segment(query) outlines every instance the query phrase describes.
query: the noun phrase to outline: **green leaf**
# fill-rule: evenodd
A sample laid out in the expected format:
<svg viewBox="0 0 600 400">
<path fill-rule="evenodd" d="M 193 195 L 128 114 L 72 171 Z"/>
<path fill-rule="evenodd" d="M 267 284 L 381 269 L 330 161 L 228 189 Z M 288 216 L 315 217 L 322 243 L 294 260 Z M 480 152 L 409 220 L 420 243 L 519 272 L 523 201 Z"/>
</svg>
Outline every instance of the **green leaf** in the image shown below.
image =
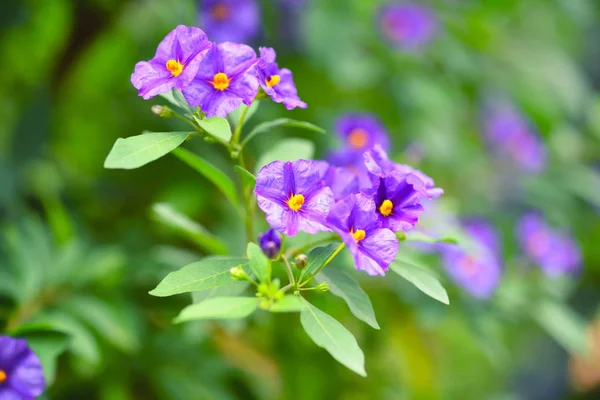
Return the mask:
<svg viewBox="0 0 600 400">
<path fill-rule="evenodd" d="M 193 114 L 193 110 L 188 104 L 180 90 L 174 88 L 171 92 L 163 93 L 159 95 L 164 98 L 171 104 L 184 111 L 189 114 Z"/>
<path fill-rule="evenodd" d="M 247 257 L 248 255 L 250 269 L 261 283 L 265 283 L 270 280 L 271 270 L 271 263 L 267 256 L 263 253 L 260 247 L 254 243 L 250 242 L 247 246 Z"/>
<path fill-rule="evenodd" d="M 183 143 L 192 132 L 162 132 L 160 133 L 143 133 L 142 135 L 134 136 L 124 139 L 119 137 L 105 160 L 104 167 L 110 169 L 132 169 L 140 167 L 165 155 L 175 149 Z"/>
<path fill-rule="evenodd" d="M 245 109 L 249 108 L 246 114 L 245 118 L 244 123 L 247 123 L 255 113 L 259 107 L 261 101 L 253 101 L 250 107 L 249 107 L 242 103 L 239 107 L 228 115 L 229 120 L 234 126 L 238 124 L 240 118 Z"/>
<path fill-rule="evenodd" d="M 458 240 L 454 238 L 450 237 L 436 238 L 430 236 L 424 233 L 417 231 L 412 231 L 404 234 L 403 240 L 407 241 L 411 241 L 420 242 L 431 244 L 444 243 L 457 244 Z"/>
<path fill-rule="evenodd" d="M 26 339 L 29 345 L 41 361 L 47 386 L 51 385 L 55 378 L 57 359 L 67 348 L 71 339 L 69 335 L 63 332 L 57 331 L 39 326 L 31 325 L 31 326 L 22 326 L 14 336 Z"/>
<path fill-rule="evenodd" d="M 231 128 L 227 119 L 220 117 L 215 117 L 203 119 L 200 119 L 195 116 L 194 117 L 199 126 L 203 129 L 210 135 L 222 141 L 227 142 L 230 140 L 232 135 Z"/>
<path fill-rule="evenodd" d="M 212 182 L 228 199 L 233 205 L 239 205 L 235 186 L 233 182 L 226 174 L 216 167 L 196 154 L 186 149 L 180 148 L 173 151 L 173 154 Z"/>
<path fill-rule="evenodd" d="M 390 266 L 391 270 L 410 282 L 427 295 L 445 304 L 449 304 L 449 299 L 446 291 L 436 278 L 429 272 L 425 269 L 410 262 L 397 258 Z"/>
<path fill-rule="evenodd" d="M 547 299 L 531 308 L 531 312 L 533 317 L 544 330 L 551 336 L 562 346 L 570 352 L 582 355 L 588 354 L 587 347 L 588 349 L 586 336 L 585 323 L 581 318 L 565 305 Z"/>
<path fill-rule="evenodd" d="M 353 276 L 341 270 L 332 268 L 326 268 L 316 276 L 317 281 L 321 282 L 325 282 L 329 284 L 330 290 L 333 294 L 345 300 L 353 314 L 359 319 L 365 322 L 372 327 L 379 330 L 380 328 L 376 320 L 375 314 L 370 299 Z"/>
<path fill-rule="evenodd" d="M 269 309 L 270 312 L 280 313 L 293 312 L 299 312 L 303 310 L 305 306 L 303 302 L 299 296 L 293 295 L 286 295 Z"/>
<path fill-rule="evenodd" d="M 302 283 L 305 279 L 311 277 L 336 250 L 340 245 L 337 243 L 333 243 L 326 246 L 318 247 L 314 249 L 309 253 L 308 258 L 308 263 L 304 269 L 303 268 L 298 278 L 298 282 Z"/>
<path fill-rule="evenodd" d="M 355 338 L 346 328 L 333 318 L 305 300 L 305 306 L 300 315 L 302 325 L 305 331 L 308 335 L 318 346 L 323 348 L 329 352 L 336 360 L 348 368 L 360 375 L 366 378 L 366 372 L 364 368 L 364 355 L 357 343 Z"/>
<path fill-rule="evenodd" d="M 233 319 L 246 317 L 256 310 L 260 299 L 256 297 L 214 297 L 201 302 L 193 304 L 183 309 L 179 315 L 175 318 L 174 322 L 179 323 L 193 320 L 212 319 Z"/>
<path fill-rule="evenodd" d="M 190 219 L 176 210 L 171 205 L 164 203 L 157 203 L 152 206 L 152 215 L 155 220 L 164 224 L 183 234 L 196 243 L 203 249 L 211 253 L 221 255 L 227 254 L 227 248 L 225 244 L 213 235 L 205 228 L 200 224 Z"/>
<path fill-rule="evenodd" d="M 312 159 L 314 152 L 314 145 L 312 142 L 302 139 L 292 138 L 294 139 L 286 139 L 279 142 L 269 148 L 259 159 L 256 165 L 256 172 L 265 165 L 276 160 L 285 161 L 291 161 L 301 159 Z"/>
<path fill-rule="evenodd" d="M 211 257 L 185 266 L 179 270 L 172 272 L 165 277 L 154 290 L 149 292 L 152 296 L 163 297 L 183 293 L 213 288 L 226 285 L 236 284 L 242 282 L 232 278 L 229 270 L 233 267 L 240 265 L 246 265 L 248 260 L 237 257 Z"/>
<path fill-rule="evenodd" d="M 239 174 L 242 180 L 243 187 L 246 189 L 249 188 L 254 188 L 256 185 L 256 177 L 251 173 L 245 169 L 241 167 L 236 165 L 234 168 Z"/>
<path fill-rule="evenodd" d="M 323 134 L 325 133 L 325 130 L 311 123 L 303 121 L 299 121 L 287 118 L 282 118 L 267 122 L 256 125 L 242 141 L 240 146 L 243 148 L 249 141 L 259 134 L 268 132 L 272 129 L 282 126 L 296 127 L 312 131 Z"/>
</svg>

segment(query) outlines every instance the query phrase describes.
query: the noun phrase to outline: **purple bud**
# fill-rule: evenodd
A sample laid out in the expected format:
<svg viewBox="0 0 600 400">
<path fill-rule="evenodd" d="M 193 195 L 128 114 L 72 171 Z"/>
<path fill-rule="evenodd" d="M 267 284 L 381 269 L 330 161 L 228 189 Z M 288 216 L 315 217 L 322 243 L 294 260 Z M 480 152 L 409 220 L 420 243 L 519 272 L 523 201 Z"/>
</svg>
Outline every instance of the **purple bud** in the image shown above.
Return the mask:
<svg viewBox="0 0 600 400">
<path fill-rule="evenodd" d="M 270 229 L 259 235 L 259 243 L 262 250 L 269 258 L 273 258 L 279 253 L 281 246 L 281 239 L 278 233 L 274 229 Z"/>
</svg>

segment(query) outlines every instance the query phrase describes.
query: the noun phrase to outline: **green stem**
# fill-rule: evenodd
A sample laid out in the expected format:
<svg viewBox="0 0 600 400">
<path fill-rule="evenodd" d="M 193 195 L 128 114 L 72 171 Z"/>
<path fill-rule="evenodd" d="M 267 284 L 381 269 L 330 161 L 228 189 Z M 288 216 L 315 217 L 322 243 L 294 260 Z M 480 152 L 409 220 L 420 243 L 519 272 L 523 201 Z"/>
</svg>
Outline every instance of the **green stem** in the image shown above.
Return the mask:
<svg viewBox="0 0 600 400">
<path fill-rule="evenodd" d="M 332 235 L 332 236 L 315 241 L 304 245 L 298 248 L 288 250 L 288 256 L 296 256 L 303 253 L 312 248 L 318 245 L 326 243 L 333 241 L 337 239 L 337 235 Z"/>
<path fill-rule="evenodd" d="M 243 125 L 250 106 L 247 106 L 242 113 L 238 122 L 231 140 L 231 143 L 237 145 L 239 142 Z"/>
<path fill-rule="evenodd" d="M 288 275 L 288 277 L 290 284 L 292 287 L 296 285 L 296 284 L 293 272 L 288 260 L 287 259 L 284 254 L 282 257 L 282 259 L 286 267 L 286 271 Z"/>
<path fill-rule="evenodd" d="M 247 240 L 247 243 L 251 242 L 254 238 L 254 198 L 252 194 L 252 188 L 242 188 L 242 194 L 243 194 L 246 213 L 245 224 Z M 240 153 L 238 158 L 238 162 L 241 167 L 246 169 L 246 167 L 242 153 Z"/>
<path fill-rule="evenodd" d="M 327 258 L 325 262 L 307 279 L 299 285 L 297 286 L 300 288 L 304 286 L 310 282 L 320 271 L 332 261 L 335 257 L 345 246 L 346 245 L 342 242 L 340 245 L 329 258 Z"/>
</svg>

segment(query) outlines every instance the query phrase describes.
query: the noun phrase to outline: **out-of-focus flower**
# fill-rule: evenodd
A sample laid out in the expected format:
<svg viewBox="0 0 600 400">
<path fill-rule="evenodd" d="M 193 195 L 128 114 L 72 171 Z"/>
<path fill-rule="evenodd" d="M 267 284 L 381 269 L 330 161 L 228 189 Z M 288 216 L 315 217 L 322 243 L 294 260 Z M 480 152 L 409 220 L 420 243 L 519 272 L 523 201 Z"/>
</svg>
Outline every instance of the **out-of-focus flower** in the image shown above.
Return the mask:
<svg viewBox="0 0 600 400">
<path fill-rule="evenodd" d="M 567 273 L 573 273 L 578 271 L 581 265 L 581 256 L 580 251 L 575 241 L 567 234 L 551 228 L 541 216 L 535 213 L 528 213 L 519 220 L 517 227 L 517 234 L 523 250 L 527 256 L 541 268 L 543 272 L 549 276 L 558 276 Z"/>
<path fill-rule="evenodd" d="M 465 232 L 471 239 L 473 245 L 466 247 L 455 245 L 447 245 L 443 246 L 442 254 L 443 264 L 450 278 L 472 296 L 481 299 L 487 299 L 493 294 L 498 285 L 502 268 L 499 253 L 499 241 L 495 229 L 485 221 L 478 220 L 465 223 L 464 228 Z"/>
<path fill-rule="evenodd" d="M 162 40 L 157 49 L 155 56 L 151 60 L 138 62 L 131 77 L 132 84 L 139 91 L 139 95 L 147 100 L 159 94 L 168 92 L 175 88 L 181 90 L 191 83 L 194 78 L 205 55 L 211 47 L 206 35 L 201 29 L 179 25 Z"/>
<path fill-rule="evenodd" d="M 359 188 L 367 188 L 371 187 L 371 182 L 368 171 L 364 163 L 362 156 L 349 148 L 343 148 L 329 153 L 326 158 L 331 165 L 342 168 L 350 172 L 358 179 Z"/>
<path fill-rule="evenodd" d="M 435 183 L 433 179 L 427 175 L 407 165 L 397 164 L 391 161 L 388 157 L 385 151 L 381 146 L 376 145 L 364 154 L 364 160 L 367 170 L 372 174 L 379 177 L 384 177 L 394 171 L 398 171 L 405 174 L 413 174 L 423 183 L 414 187 L 419 190 L 421 194 L 429 199 L 440 197 L 444 192 L 442 188 L 435 188 Z"/>
<path fill-rule="evenodd" d="M 258 91 L 258 82 L 254 70 L 257 60 L 255 51 L 249 46 L 229 42 L 225 42 L 212 47 L 207 53 L 190 85 L 182 91 L 187 102 L 193 107 L 198 106 L 209 117 L 217 116 L 224 117 L 243 103 L 250 106 Z"/>
<path fill-rule="evenodd" d="M 260 47 L 260 58 L 257 67 L 259 83 L 267 95 L 271 97 L 274 102 L 283 103 L 285 107 L 289 110 L 296 108 L 296 107 L 303 108 L 307 107 L 306 103 L 302 102 L 298 96 L 296 87 L 293 80 L 291 71 L 285 68 L 280 69 L 275 61 L 276 56 L 275 49 Z"/>
<path fill-rule="evenodd" d="M 378 14 L 378 23 L 383 37 L 391 44 L 399 49 L 407 51 L 414 51 L 420 49 L 429 44 L 438 31 L 438 21 L 434 13 L 425 5 L 413 3 L 391 3 L 381 7 Z"/>
<path fill-rule="evenodd" d="M 335 201 L 337 201 L 359 191 L 359 181 L 357 175 L 352 172 L 348 169 L 342 167 L 330 166 L 324 178 L 326 185 L 330 187 L 332 190 Z"/>
<path fill-rule="evenodd" d="M 299 230 L 312 234 L 322 231 L 331 231 L 326 225 L 325 219 L 334 201 L 332 191 L 323 181 L 329 165 L 323 161 L 298 160 L 293 162 L 275 161 L 263 167 L 257 175 L 255 192 L 259 208 L 266 213 L 266 218 L 271 227 L 289 236 L 295 236 Z"/>
<path fill-rule="evenodd" d="M 348 114 L 339 118 L 336 124 L 336 130 L 342 141 L 347 149 L 359 155 L 378 144 L 386 151 L 389 147 L 389 141 L 387 133 L 384 127 L 380 121 L 376 116 L 369 114 Z"/>
<path fill-rule="evenodd" d="M 423 212 L 423 208 L 420 203 L 422 182 L 416 175 L 410 174 L 406 174 L 400 171 L 393 171 L 383 177 L 377 177 L 374 186 L 368 192 L 373 194 L 373 198 L 375 203 L 378 216 L 382 227 L 387 228 L 393 231 L 404 231 L 412 229 L 418 221 L 419 215 Z"/>
<path fill-rule="evenodd" d="M 26 340 L 13 338 L 9 336 L 0 336 L 0 399 L 13 400 L 19 400 L 32 399 L 41 395 L 45 388 L 45 382 L 41 362 L 37 356 L 28 345 Z"/>
<path fill-rule="evenodd" d="M 273 258 L 279 253 L 281 246 L 281 239 L 278 233 L 274 229 L 270 229 L 259 235 L 259 243 L 262 250 L 269 258 Z"/>
<path fill-rule="evenodd" d="M 513 107 L 505 104 L 503 105 L 489 105 L 483 113 L 483 127 L 486 138 L 493 151 L 502 156 L 509 157 L 520 169 L 530 172 L 540 172 L 545 168 L 546 162 L 546 152 L 543 143 L 538 134 L 524 116 L 517 110 Z"/>
<path fill-rule="evenodd" d="M 570 361 L 569 369 L 572 381 L 577 388 L 583 390 L 590 390 L 600 385 L 600 319 L 596 318 L 590 325 L 587 330 L 588 346 L 589 350 L 586 355 L 573 355 Z"/>
<path fill-rule="evenodd" d="M 200 23 L 212 40 L 218 43 L 229 41 L 242 43 L 247 42 L 256 37 L 260 29 L 260 10 L 256 0 L 201 0 L 200 15 Z"/>
<path fill-rule="evenodd" d="M 332 208 L 327 218 L 328 225 L 339 234 L 353 256 L 356 269 L 365 271 L 370 275 L 384 275 L 390 263 L 395 259 L 398 249 L 398 241 L 394 233 L 386 228 L 382 228 L 376 212 L 376 207 L 373 199 L 363 194 L 354 194 L 337 202 Z"/>
</svg>

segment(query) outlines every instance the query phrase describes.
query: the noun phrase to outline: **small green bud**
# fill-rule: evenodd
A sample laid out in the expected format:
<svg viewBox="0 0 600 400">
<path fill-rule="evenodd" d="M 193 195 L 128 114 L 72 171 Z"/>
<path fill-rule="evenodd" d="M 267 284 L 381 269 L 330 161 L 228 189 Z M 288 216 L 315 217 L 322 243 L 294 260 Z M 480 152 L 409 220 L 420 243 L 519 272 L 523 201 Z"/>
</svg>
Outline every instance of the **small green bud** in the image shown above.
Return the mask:
<svg viewBox="0 0 600 400">
<path fill-rule="evenodd" d="M 330 288 L 328 283 L 326 282 L 321 282 L 323 283 L 319 283 L 315 288 L 315 290 L 322 292 L 326 292 L 329 291 Z"/>
<path fill-rule="evenodd" d="M 156 115 L 162 118 L 171 118 L 173 114 L 171 109 L 169 107 L 160 105 L 155 105 L 151 107 L 151 111 Z"/>
<path fill-rule="evenodd" d="M 294 261 L 295 264 L 298 269 L 304 269 L 308 263 L 308 258 L 305 254 L 301 254 L 297 256 L 296 257 Z"/>
<path fill-rule="evenodd" d="M 272 306 L 273 304 L 272 300 L 265 298 L 263 298 L 259 303 L 259 308 L 263 309 L 264 310 L 269 310 Z"/>
<path fill-rule="evenodd" d="M 280 301 L 285 295 L 286 294 L 282 291 L 280 290 L 275 293 L 274 298 L 275 300 Z"/>
<path fill-rule="evenodd" d="M 266 283 L 262 283 L 258 285 L 257 294 L 258 296 L 263 297 L 269 297 L 269 287 Z"/>
<path fill-rule="evenodd" d="M 247 280 L 248 278 L 247 274 L 245 272 L 241 266 L 240 264 L 239 266 L 233 267 L 230 269 L 230 273 L 233 279 L 240 280 Z"/>
</svg>

